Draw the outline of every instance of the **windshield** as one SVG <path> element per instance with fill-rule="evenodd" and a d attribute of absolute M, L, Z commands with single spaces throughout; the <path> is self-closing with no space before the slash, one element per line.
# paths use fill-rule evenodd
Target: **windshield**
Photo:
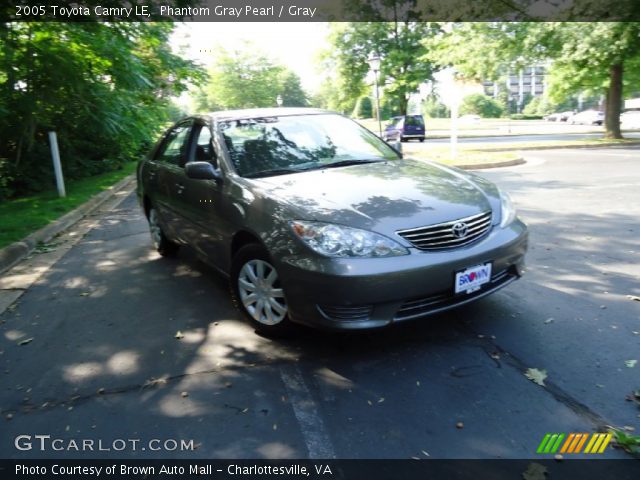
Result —
<path fill-rule="evenodd" d="M 219 126 L 232 161 L 239 175 L 248 177 L 273 175 L 315 169 L 342 166 L 360 162 L 396 160 L 400 157 L 396 152 L 376 136 L 353 121 L 336 114 L 310 114 L 223 121 Z"/>

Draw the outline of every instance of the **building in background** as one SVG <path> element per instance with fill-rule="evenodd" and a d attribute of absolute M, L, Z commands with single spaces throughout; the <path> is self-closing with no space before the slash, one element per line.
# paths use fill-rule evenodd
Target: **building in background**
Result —
<path fill-rule="evenodd" d="M 547 74 L 545 66 L 541 65 L 536 65 L 523 68 L 516 72 L 511 72 L 500 81 L 495 82 L 491 81 L 483 81 L 484 94 L 491 96 L 495 99 L 499 98 L 503 92 L 507 92 L 509 104 L 515 106 L 515 110 L 520 113 L 528 101 L 534 97 L 543 95 L 547 89 Z"/>

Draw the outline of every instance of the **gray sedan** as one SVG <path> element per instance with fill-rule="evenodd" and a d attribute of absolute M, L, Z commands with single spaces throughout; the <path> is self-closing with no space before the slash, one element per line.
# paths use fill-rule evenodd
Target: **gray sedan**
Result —
<path fill-rule="evenodd" d="M 423 317 L 473 301 L 504 287 L 522 275 L 528 235 L 526 226 L 518 219 L 508 195 L 482 177 L 436 163 L 403 159 L 401 153 L 347 117 L 320 110 L 279 108 L 217 112 L 188 118 L 171 127 L 138 167 L 138 197 L 148 219 L 154 246 L 161 255 L 173 255 L 181 245 L 189 245 L 205 261 L 229 277 L 233 299 L 259 332 L 282 334 L 295 323 L 338 329 L 374 328 Z"/>

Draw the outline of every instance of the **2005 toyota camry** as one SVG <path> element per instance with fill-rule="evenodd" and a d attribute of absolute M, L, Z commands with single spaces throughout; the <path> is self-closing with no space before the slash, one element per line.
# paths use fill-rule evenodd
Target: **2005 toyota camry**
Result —
<path fill-rule="evenodd" d="M 161 255 L 173 255 L 180 245 L 190 245 L 203 260 L 229 276 L 234 301 L 260 332 L 280 334 L 296 323 L 339 329 L 371 328 L 422 317 L 464 304 L 502 288 L 522 275 L 528 235 L 526 226 L 518 219 L 508 195 L 480 176 L 435 163 L 403 159 L 402 154 L 357 123 L 341 115 L 320 110 L 279 108 L 217 112 L 188 118 L 170 128 L 138 168 L 138 195 L 150 225 L 153 243 Z"/>

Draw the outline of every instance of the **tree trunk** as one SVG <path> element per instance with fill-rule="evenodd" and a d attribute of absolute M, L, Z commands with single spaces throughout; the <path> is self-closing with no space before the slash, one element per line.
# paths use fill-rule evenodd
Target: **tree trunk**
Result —
<path fill-rule="evenodd" d="M 399 114 L 403 116 L 407 114 L 408 104 L 408 100 L 405 94 L 403 94 L 399 96 L 400 105 L 399 103 L 399 107 L 400 110 Z"/>
<path fill-rule="evenodd" d="M 606 96 L 605 113 L 605 138 L 619 139 L 623 139 L 620 128 L 620 118 L 622 98 L 623 82 L 623 64 L 617 64 L 611 66 L 609 70 L 609 85 Z"/>

